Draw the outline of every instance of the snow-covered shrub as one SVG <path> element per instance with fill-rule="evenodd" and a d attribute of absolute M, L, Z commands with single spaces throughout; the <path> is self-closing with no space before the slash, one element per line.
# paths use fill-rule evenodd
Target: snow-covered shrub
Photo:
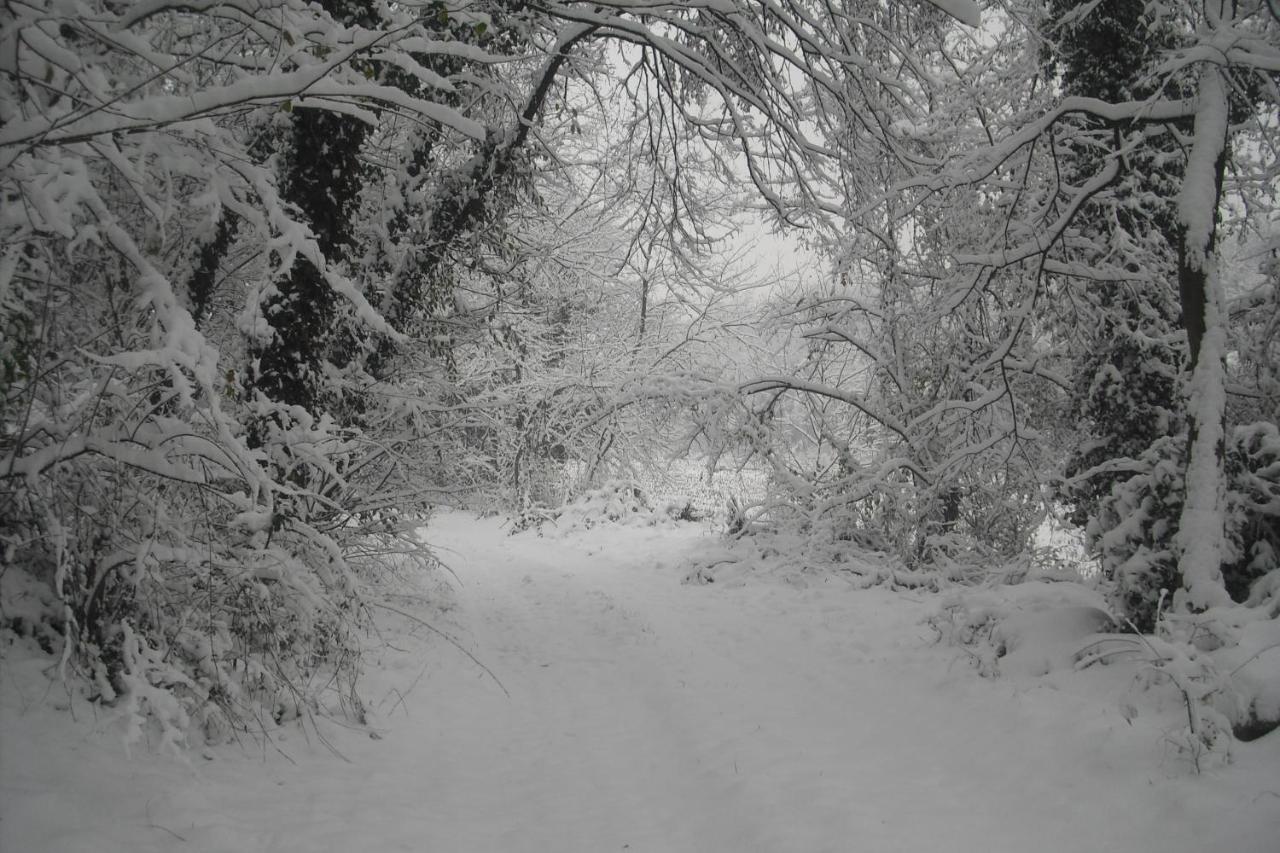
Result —
<path fill-rule="evenodd" d="M 611 481 L 598 488 L 589 490 L 554 513 L 554 523 L 559 530 L 588 529 L 605 524 L 621 524 L 649 526 L 674 521 L 681 509 L 673 504 L 653 505 L 643 490 L 632 481 Z"/>
<path fill-rule="evenodd" d="M 651 503 L 674 506 L 681 520 L 725 522 L 727 508 L 734 502 L 740 505 L 757 504 L 765 498 L 768 487 L 768 473 L 756 466 L 730 467 L 719 465 L 709 465 L 707 460 L 698 458 L 651 459 L 642 457 L 615 463 L 606 469 L 615 475 L 608 479 L 632 482 L 647 496 Z M 578 495 L 590 490 L 593 485 L 583 483 L 574 476 L 576 469 L 583 466 L 566 466 L 565 480 L 577 485 L 565 488 L 569 494 Z"/>
<path fill-rule="evenodd" d="M 1280 674 L 1263 637 L 1280 616 L 1280 434 L 1274 424 L 1264 422 L 1236 427 L 1229 433 L 1225 454 L 1225 550 L 1222 570 L 1224 585 L 1237 605 L 1214 608 L 1200 615 L 1169 612 L 1167 596 L 1181 586 L 1174 536 L 1183 501 L 1183 438 L 1169 438 L 1156 443 L 1136 461 L 1143 470 L 1115 484 L 1088 531 L 1091 546 L 1100 556 L 1104 579 L 1110 586 L 1110 600 L 1122 621 L 1147 638 L 1134 637 L 1112 644 L 1117 653 L 1130 648 L 1186 695 L 1188 730 L 1178 741 L 1179 750 L 1198 763 L 1204 753 L 1213 752 L 1227 728 L 1242 736 L 1271 729 L 1280 718 L 1280 693 L 1265 687 L 1267 674 Z"/>
<path fill-rule="evenodd" d="M 1247 601 L 1255 587 L 1266 575 L 1280 571 L 1280 427 L 1271 422 L 1259 422 L 1235 428 L 1230 435 L 1224 471 L 1227 479 L 1227 535 L 1231 558 L 1223 570 L 1224 582 L 1234 601 Z"/>
<path fill-rule="evenodd" d="M 1210 760 L 1231 761 L 1232 716 L 1238 716 L 1237 697 L 1231 687 L 1229 678 L 1209 655 L 1187 644 L 1171 643 L 1157 636 L 1130 634 L 1104 636 L 1081 647 L 1075 656 L 1076 668 L 1083 669 L 1096 664 L 1126 660 L 1140 664 L 1135 681 L 1140 689 L 1149 689 L 1170 686 L 1176 691 L 1186 724 L 1166 734 L 1166 742 L 1182 757 L 1190 761 L 1196 772 L 1200 772 Z"/>
<path fill-rule="evenodd" d="M 1158 598 L 1156 623 L 1152 632 L 1137 632 L 1132 622 L 1117 614 L 1103 593 L 1082 583 L 1057 581 L 1030 582 L 981 588 L 959 588 L 949 591 L 927 621 L 943 641 L 960 649 L 983 677 L 1037 678 L 1056 672 L 1084 671 L 1096 666 L 1122 665 L 1128 679 L 1121 705 L 1130 719 L 1143 702 L 1164 715 L 1165 743 L 1198 771 L 1215 762 L 1230 760 L 1233 739 L 1250 740 L 1272 731 L 1280 721 L 1280 618 L 1266 608 L 1236 606 L 1222 612 L 1193 616 L 1164 611 L 1168 596 Z M 1212 633 L 1202 630 L 1212 621 Z"/>
<path fill-rule="evenodd" d="M 1114 584 L 1114 605 L 1143 632 L 1153 632 L 1162 590 L 1172 591 L 1181 586 L 1174 538 L 1183 500 L 1184 437 L 1170 437 L 1157 442 L 1136 460 L 1141 471 L 1116 484 L 1087 530 L 1090 547 L 1099 555 L 1104 576 Z M 1275 424 L 1259 423 L 1234 428 L 1228 436 L 1224 469 L 1227 480 L 1225 521 L 1227 550 L 1222 568 L 1224 584 L 1234 600 L 1244 603 L 1260 580 L 1280 567 L 1280 435 Z"/>
<path fill-rule="evenodd" d="M 882 581 L 904 586 L 939 588 L 950 583 L 979 583 L 1009 572 L 1012 564 L 1026 558 L 1025 542 L 1040 511 L 1036 500 L 1025 495 L 998 496 L 1002 490 L 989 485 L 947 498 L 890 475 L 872 487 L 852 476 L 829 482 L 808 483 L 785 472 L 776 472 L 769 492 L 752 503 L 730 502 L 728 529 L 732 536 L 774 536 L 790 532 L 803 534 L 821 564 L 861 563 L 869 559 L 873 565 L 893 564 L 892 570 L 878 573 Z"/>
<path fill-rule="evenodd" d="M 344 556 L 365 532 L 345 514 L 318 510 L 340 499 L 330 476 L 341 458 L 351 458 L 351 440 L 315 425 L 290 432 L 288 486 L 269 480 L 258 460 L 285 452 L 282 436 L 255 455 L 239 440 L 210 395 L 184 402 L 146 369 L 132 374 L 87 363 L 63 365 L 64 376 L 84 376 L 81 395 L 37 383 L 12 385 L 16 400 L 29 404 L 23 429 L 10 432 L 0 486 L 5 572 L 26 575 L 59 603 L 40 625 L 24 624 L 21 631 L 46 639 L 57 631 L 61 655 L 103 704 L 124 707 L 135 728 L 149 718 L 163 742 L 176 741 L 192 723 L 214 740 L 265 716 L 282 716 L 279 708 L 318 703 L 317 689 L 331 679 L 345 692 L 355 678 L 353 632 L 360 610 L 357 590 Z"/>
<path fill-rule="evenodd" d="M 848 542 L 861 542 L 878 551 L 889 552 L 913 572 L 933 572 L 941 578 L 982 577 L 984 565 L 1010 559 L 1025 549 L 1045 515 L 1045 500 L 1030 468 L 1022 463 L 1006 464 L 1010 454 L 997 448 L 1012 435 L 1005 427 L 985 420 L 1005 416 L 989 405 L 973 415 L 982 425 L 963 429 L 950 425 L 959 442 L 994 430 L 1000 437 L 971 452 L 948 449 L 922 437 L 918 446 L 878 424 L 863 411 L 874 404 L 863 400 L 859 391 L 775 377 L 746 386 L 751 397 L 743 404 L 765 406 L 744 416 L 730 412 L 733 439 L 753 452 L 768 474 L 768 490 L 751 516 Z M 860 404 L 842 407 L 831 402 L 848 398 Z M 891 420 L 905 415 L 883 415 Z"/>
<path fill-rule="evenodd" d="M 943 640 L 964 650 L 982 675 L 994 677 L 1003 673 L 1036 676 L 1072 667 L 1075 655 L 1084 642 L 1096 635 L 1117 630 L 1114 621 L 1107 611 L 1105 599 L 1095 591 L 1077 583 L 1040 581 L 986 588 L 960 588 L 946 594 L 928 622 Z"/>
<path fill-rule="evenodd" d="M 51 656 L 62 647 L 63 633 L 62 606 L 50 585 L 39 581 L 30 572 L 11 569 L 13 561 L 12 556 L 0 560 L 0 636 L 6 633 L 14 638 L 32 643 Z"/>
<path fill-rule="evenodd" d="M 633 459 L 614 459 L 594 468 L 578 461 L 565 462 L 562 467 L 557 490 L 564 499 L 560 503 L 572 504 L 605 489 L 611 489 L 622 483 L 635 485 L 650 506 L 679 521 L 704 521 L 727 525 L 731 506 L 754 506 L 762 503 L 768 491 L 768 474 L 756 466 L 730 467 L 710 464 L 702 458 L 655 459 L 640 451 Z M 555 512 L 549 502 L 540 510 L 535 507 L 530 514 L 533 518 Z"/>
<path fill-rule="evenodd" d="M 559 508 L 532 506 L 512 518 L 512 533 L 535 528 L 540 534 L 549 524 L 561 532 L 598 527 L 602 525 L 621 524 L 636 526 L 659 526 L 682 522 L 701 521 L 705 518 L 691 500 L 685 498 L 653 497 L 638 483 L 632 480 L 609 480 L 599 487 L 586 489 L 578 497 Z"/>
<path fill-rule="evenodd" d="M 765 498 L 768 488 L 768 473 L 757 466 L 731 467 L 709 467 L 705 461 L 697 459 L 677 459 L 662 465 L 635 466 L 633 477 L 648 493 L 665 502 L 685 504 L 688 508 L 686 515 L 692 516 L 689 520 L 713 519 L 723 522 L 729 506 L 757 503 Z"/>
<path fill-rule="evenodd" d="M 1167 438 L 1154 443 L 1137 461 L 1145 470 L 1116 484 L 1108 497 L 1101 501 L 1097 516 L 1086 530 L 1089 546 L 1098 553 L 1104 576 L 1114 584 L 1113 598 L 1118 609 L 1143 632 L 1154 630 L 1162 590 L 1172 590 L 1178 587 L 1177 557 L 1172 544 L 1182 503 L 1182 478 L 1181 439 Z"/>
<path fill-rule="evenodd" d="M 737 584 L 756 577 L 774 577 L 792 585 L 804 586 L 812 577 L 841 576 L 859 588 L 881 584 L 904 589 L 937 588 L 937 575 L 912 571 L 894 556 L 874 547 L 871 543 L 847 540 L 788 521 L 774 525 L 742 516 L 745 526 L 735 534 L 731 523 L 724 536 L 708 541 L 692 558 L 685 572 L 685 582 L 693 584 Z"/>

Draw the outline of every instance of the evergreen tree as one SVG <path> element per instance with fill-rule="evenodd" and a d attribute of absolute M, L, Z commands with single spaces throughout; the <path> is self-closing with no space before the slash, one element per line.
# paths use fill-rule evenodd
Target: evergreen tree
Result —
<path fill-rule="evenodd" d="M 1065 158 L 1066 182 L 1080 185 L 1099 169 L 1096 146 L 1114 151 L 1127 146 L 1132 150 L 1110 187 L 1083 207 L 1078 221 L 1087 241 L 1084 259 L 1092 265 L 1116 267 L 1125 277 L 1058 280 L 1058 301 L 1071 307 L 1059 328 L 1074 355 L 1071 370 L 1074 380 L 1067 406 L 1078 417 L 1081 440 L 1065 464 L 1066 485 L 1059 494 L 1072 505 L 1072 521 L 1082 526 L 1094 519 L 1113 486 L 1126 476 L 1126 460 L 1135 460 L 1157 441 L 1182 430 L 1180 318 L 1174 286 L 1176 245 L 1173 204 L 1183 159 L 1167 136 L 1160 143 L 1133 145 L 1134 128 L 1088 116 L 1079 119 L 1084 129 Z M 1149 71 L 1160 51 L 1174 40 L 1167 30 L 1156 36 L 1146 16 L 1145 0 L 1116 0 L 1089 10 L 1078 0 L 1054 0 L 1050 5 L 1050 37 L 1044 49 L 1047 68 L 1057 75 L 1064 96 L 1082 96 L 1116 104 L 1150 97 Z"/>

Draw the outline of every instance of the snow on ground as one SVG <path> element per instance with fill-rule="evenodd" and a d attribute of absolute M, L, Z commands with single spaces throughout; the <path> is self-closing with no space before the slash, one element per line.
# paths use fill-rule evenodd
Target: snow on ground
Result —
<path fill-rule="evenodd" d="M 682 584 L 692 554 L 710 547 L 702 526 L 623 527 L 509 536 L 497 520 L 450 513 L 434 521 L 428 535 L 456 575 L 453 596 L 399 594 L 392 606 L 457 638 L 492 674 L 414 620 L 387 610 L 363 686 L 373 712 L 370 728 L 285 724 L 270 740 L 192 750 L 188 761 L 138 750 L 125 759 L 117 723 L 41 680 L 46 660 L 7 649 L 0 697 L 0 851 L 458 851 L 815 853 L 819 851 L 1123 851 L 1275 853 L 1280 835 L 1280 736 L 1235 746 L 1235 761 L 1197 776 L 1165 739 L 1178 723 L 1176 703 L 1155 689 L 1133 698 L 1134 669 L 1125 665 L 980 678 L 959 649 L 939 642 L 924 618 L 938 611 L 937 596 L 857 589 L 843 579 L 798 573 L 727 585 Z"/>

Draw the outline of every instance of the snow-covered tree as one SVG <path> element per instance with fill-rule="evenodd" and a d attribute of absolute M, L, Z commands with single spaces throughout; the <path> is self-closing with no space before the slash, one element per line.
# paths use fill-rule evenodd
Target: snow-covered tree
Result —
<path fill-rule="evenodd" d="M 1256 550 L 1246 529 L 1258 529 L 1234 495 L 1242 484 L 1232 472 L 1247 468 L 1236 461 L 1234 426 L 1246 423 L 1227 419 L 1225 372 L 1235 337 L 1223 308 L 1227 295 L 1219 273 L 1223 226 L 1230 232 L 1255 227 L 1265 203 L 1257 195 L 1256 180 L 1275 166 L 1249 153 L 1267 132 L 1266 103 L 1274 103 L 1274 72 L 1265 57 L 1247 50 L 1218 64 L 1185 59 L 1216 39 L 1256 40 L 1276 23 L 1261 5 L 1237 4 L 1158 8 L 1124 3 L 1092 8 L 1087 4 L 1056 4 L 1050 39 L 1061 70 L 1064 95 L 1087 99 L 1075 119 L 1080 130 L 1070 138 L 1072 169 L 1102 169 L 1110 156 L 1117 174 L 1083 211 L 1093 245 L 1082 244 L 1080 257 L 1096 270 L 1109 265 L 1120 276 L 1064 284 L 1083 296 L 1073 303 L 1097 306 L 1075 314 L 1110 338 L 1076 345 L 1082 405 L 1090 435 L 1068 468 L 1068 493 L 1089 525 L 1125 612 L 1144 628 L 1152 627 L 1162 590 L 1185 586 L 1194 608 L 1224 600 L 1213 579 L 1219 566 L 1236 600 L 1242 600 L 1260 568 L 1244 569 L 1238 553 Z M 1243 202 L 1255 215 L 1221 224 L 1221 211 Z M 1102 116 L 1088 101 L 1129 106 L 1128 114 Z M 1215 335 L 1218 339 L 1212 365 L 1203 362 L 1201 342 Z M 1214 111 L 1224 111 L 1217 126 L 1207 124 Z M 1204 430 L 1222 440 L 1213 451 Z M 1189 374 L 1179 373 L 1184 346 Z"/>
<path fill-rule="evenodd" d="M 790 374 L 761 377 L 744 388 L 773 408 L 778 394 L 798 394 L 841 461 L 829 473 L 815 510 L 847 519 L 836 527 L 840 537 L 859 527 L 912 564 L 947 564 L 958 558 L 1008 556 L 1021 551 L 1042 510 L 1038 481 L 1045 456 L 1028 407 L 1042 402 L 1036 388 L 1046 379 L 1062 382 L 1042 364 L 1035 265 L 1013 263 L 976 269 L 956 263 L 957 246 L 983 246 L 1009 231 L 1007 194 L 961 186 L 911 188 L 965 147 L 982 145 L 998 123 L 1037 104 L 1038 95 L 1017 78 L 1029 58 L 1014 34 L 986 42 L 969 42 L 952 19 L 942 15 L 917 15 L 900 7 L 867 4 L 837 23 L 841 42 L 890 71 L 869 75 L 833 72 L 833 81 L 813 93 L 824 143 L 839 158 L 831 208 L 833 226 L 816 240 L 832 260 L 834 281 L 787 307 L 781 317 L 810 343 L 802 363 Z"/>

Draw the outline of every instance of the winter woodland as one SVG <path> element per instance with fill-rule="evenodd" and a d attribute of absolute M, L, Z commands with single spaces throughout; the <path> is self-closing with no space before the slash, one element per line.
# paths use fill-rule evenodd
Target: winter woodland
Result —
<path fill-rule="evenodd" d="M 445 510 L 499 516 L 515 536 L 636 519 L 713 526 L 721 549 L 684 572 L 692 595 L 782 562 L 868 590 L 934 596 L 936 634 L 988 676 L 1000 668 L 1003 585 L 1089 590 L 1099 622 L 1074 651 L 1077 669 L 1135 660 L 1181 707 L 1172 742 L 1197 770 L 1270 731 L 1280 716 L 1280 8 L 1274 0 L 592 0 L 21 0 L 0 10 L 0 620 L 6 655 L 42 654 L 47 676 L 122 721 L 132 744 L 202 749 L 322 712 L 361 727 L 371 709 L 361 679 L 389 573 L 450 577 L 423 524 Z M 803 249 L 798 269 L 774 266 L 772 245 L 744 245 L 737 235 L 757 227 Z"/>

